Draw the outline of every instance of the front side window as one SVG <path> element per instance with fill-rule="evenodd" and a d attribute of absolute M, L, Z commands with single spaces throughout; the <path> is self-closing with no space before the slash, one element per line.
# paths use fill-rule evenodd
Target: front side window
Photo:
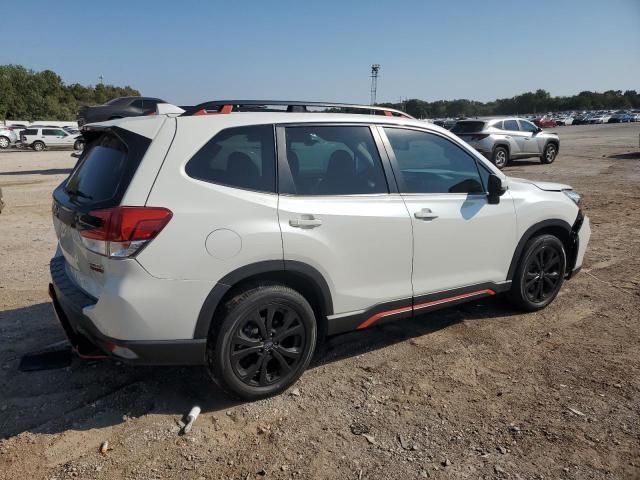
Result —
<path fill-rule="evenodd" d="M 426 132 L 399 128 L 385 127 L 384 129 L 395 155 L 400 172 L 400 187 L 402 193 L 483 193 L 484 191 L 475 159 L 461 148 L 449 140 L 434 134 Z"/>
<path fill-rule="evenodd" d="M 369 126 L 307 126 L 285 128 L 287 156 L 296 195 L 344 195 L 389 193 L 380 157 L 370 130 Z"/>
<path fill-rule="evenodd" d="M 190 177 L 212 183 L 256 191 L 276 192 L 275 169 L 275 152 L 274 133 L 272 125 L 239 127 L 222 130 L 208 142 L 190 159 L 185 168 L 186 172 Z"/>
<path fill-rule="evenodd" d="M 532 133 L 537 131 L 537 127 L 533 124 L 527 121 L 523 120 L 519 120 L 520 126 L 520 130 L 524 132 L 528 132 Z"/>

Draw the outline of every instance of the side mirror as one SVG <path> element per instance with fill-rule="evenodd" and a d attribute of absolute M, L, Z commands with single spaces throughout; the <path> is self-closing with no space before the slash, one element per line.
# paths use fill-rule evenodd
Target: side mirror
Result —
<path fill-rule="evenodd" d="M 534 135 L 538 133 L 542 132 L 543 129 L 542 128 L 538 126 L 535 131 L 534 134 Z"/>
<path fill-rule="evenodd" d="M 506 189 L 502 184 L 502 180 L 498 176 L 491 174 L 488 179 L 488 183 L 487 187 L 488 191 L 488 204 L 498 204 L 501 196 L 505 193 Z"/>

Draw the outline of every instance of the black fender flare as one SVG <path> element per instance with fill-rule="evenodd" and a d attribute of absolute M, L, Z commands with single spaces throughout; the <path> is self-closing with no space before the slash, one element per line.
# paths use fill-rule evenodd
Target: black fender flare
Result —
<path fill-rule="evenodd" d="M 529 240 L 533 237 L 535 233 L 541 230 L 552 227 L 556 228 L 560 228 L 566 232 L 568 237 L 570 238 L 572 231 L 572 226 L 564 220 L 558 219 L 547 219 L 530 226 L 524 233 L 518 242 L 511 261 L 506 280 L 512 280 L 519 262 L 525 246 Z M 572 252 L 566 252 L 568 261 Z"/>
<path fill-rule="evenodd" d="M 272 273 L 291 273 L 304 277 L 316 287 L 322 303 L 323 315 L 333 315 L 333 305 L 331 293 L 329 286 L 323 275 L 315 268 L 303 262 L 288 260 L 267 260 L 243 266 L 227 274 L 219 280 L 206 297 L 199 313 L 193 336 L 194 339 L 206 339 L 216 310 L 226 293 L 237 284 L 254 276 Z"/>
<path fill-rule="evenodd" d="M 493 158 L 493 153 L 495 152 L 496 148 L 501 147 L 505 148 L 510 159 L 511 155 L 510 146 L 508 142 L 502 141 L 497 141 L 492 148 L 491 154 Z"/>

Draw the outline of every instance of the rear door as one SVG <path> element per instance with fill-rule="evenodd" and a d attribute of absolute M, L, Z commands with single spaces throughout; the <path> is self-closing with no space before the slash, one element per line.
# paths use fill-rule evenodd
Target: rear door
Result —
<path fill-rule="evenodd" d="M 397 300 L 405 301 L 411 306 L 411 256 L 412 252 L 411 223 L 406 207 L 394 184 L 388 185 L 384 167 L 391 176 L 388 160 L 379 153 L 379 136 L 369 125 L 345 124 L 304 125 L 282 125 L 278 127 L 279 179 L 279 217 L 285 261 L 294 260 L 310 265 L 324 276 L 332 292 L 335 314 L 351 313 L 368 309 L 377 304 Z"/>
<path fill-rule="evenodd" d="M 524 134 L 520 131 L 518 123 L 515 119 L 508 119 L 503 121 L 503 130 L 505 131 L 504 135 L 510 144 L 510 152 L 511 156 L 518 156 L 524 152 L 525 144 Z"/>
<path fill-rule="evenodd" d="M 42 128 L 42 138 L 45 144 L 50 147 L 57 147 L 61 146 L 65 144 L 64 140 L 66 133 L 62 129 L 46 128 Z"/>

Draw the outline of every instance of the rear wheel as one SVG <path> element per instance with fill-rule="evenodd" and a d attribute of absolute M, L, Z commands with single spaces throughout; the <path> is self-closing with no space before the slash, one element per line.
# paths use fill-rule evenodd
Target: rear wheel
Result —
<path fill-rule="evenodd" d="M 10 144 L 10 141 L 8 137 L 4 136 L 0 136 L 0 149 L 5 149 L 9 148 Z"/>
<path fill-rule="evenodd" d="M 557 147 L 554 143 L 551 143 L 547 144 L 541 157 L 541 162 L 545 164 L 548 164 L 553 163 L 557 155 Z"/>
<path fill-rule="evenodd" d="M 502 169 L 507 165 L 509 157 L 508 151 L 505 147 L 499 146 L 493 150 L 492 161 L 497 168 Z"/>
<path fill-rule="evenodd" d="M 76 140 L 74 143 L 74 147 L 73 145 L 74 150 L 83 150 L 84 148 L 84 141 L 80 140 Z"/>
<path fill-rule="evenodd" d="M 37 141 L 32 144 L 32 148 L 36 151 L 42 151 L 45 149 L 45 145 L 43 142 Z"/>
<path fill-rule="evenodd" d="M 544 234 L 530 240 L 526 245 L 520 262 L 516 270 L 508 296 L 511 303 L 518 308 L 528 311 L 533 311 L 541 309 L 551 303 L 558 293 L 563 283 L 566 269 L 566 256 L 563 244 L 556 236 Z"/>
<path fill-rule="evenodd" d="M 313 310 L 304 297 L 296 291 L 285 286 L 271 284 L 252 287 L 234 297 L 224 305 L 220 323 L 213 328 L 209 336 L 207 348 L 207 363 L 209 372 L 216 383 L 230 395 L 245 400 L 255 400 L 282 392 L 299 378 L 310 362 L 316 345 L 317 327 Z"/>

